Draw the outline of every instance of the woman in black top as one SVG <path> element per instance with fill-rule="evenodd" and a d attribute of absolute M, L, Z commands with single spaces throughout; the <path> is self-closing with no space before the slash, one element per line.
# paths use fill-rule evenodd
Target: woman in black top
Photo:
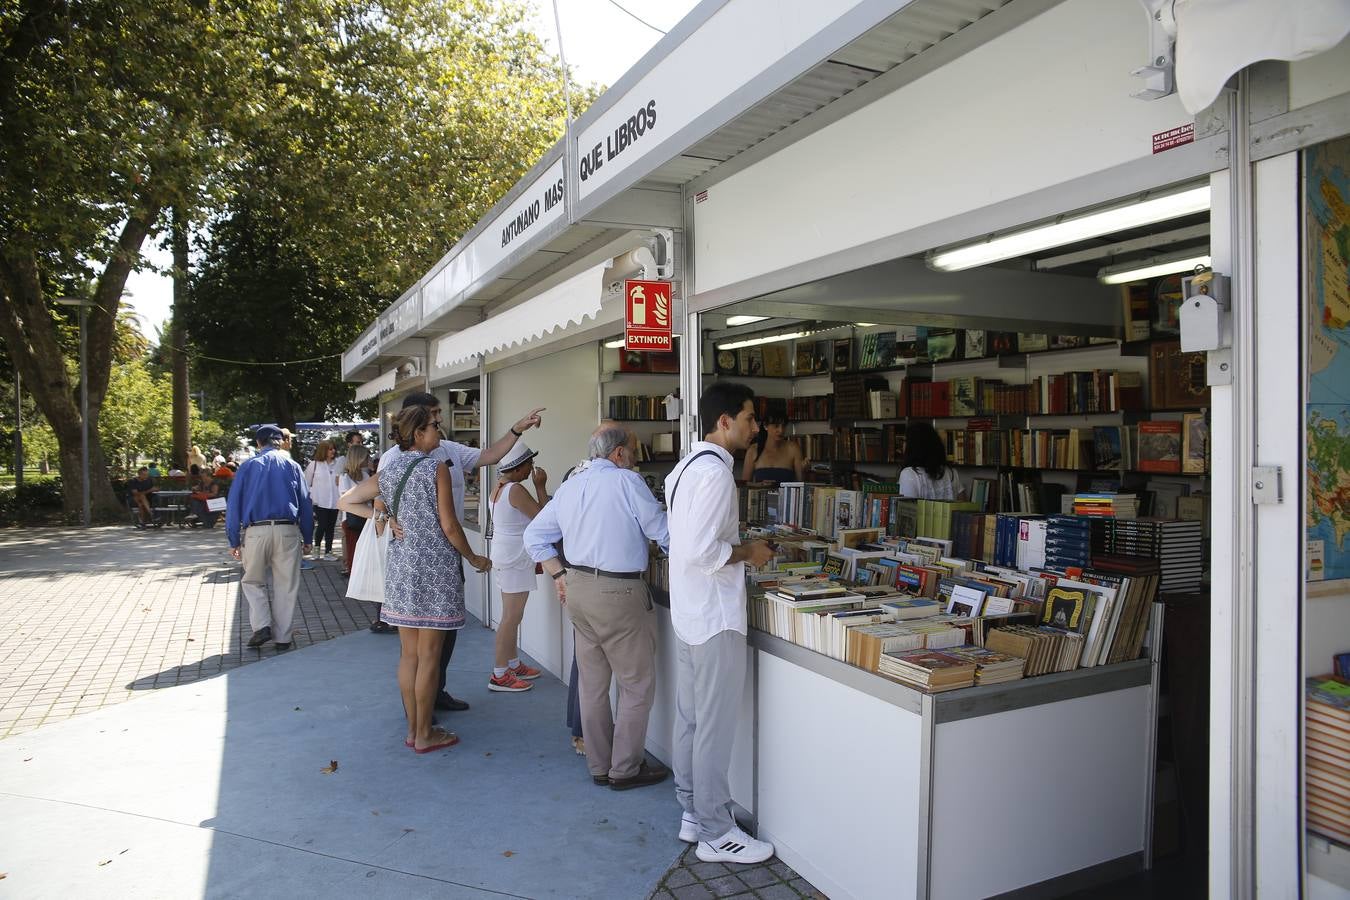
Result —
<path fill-rule="evenodd" d="M 775 484 L 803 480 L 806 464 L 806 460 L 797 442 L 785 436 L 788 419 L 785 410 L 773 409 L 766 414 L 755 442 L 747 451 L 743 467 L 742 477 L 744 481 Z"/>

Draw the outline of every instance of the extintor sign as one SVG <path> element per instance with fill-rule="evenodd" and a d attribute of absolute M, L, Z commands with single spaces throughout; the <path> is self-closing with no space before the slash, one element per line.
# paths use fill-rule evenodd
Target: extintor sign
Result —
<path fill-rule="evenodd" d="M 625 320 L 625 351 L 672 352 L 672 316 L 671 283 L 662 281 L 650 281 L 628 280 L 625 284 L 626 315 Z"/>

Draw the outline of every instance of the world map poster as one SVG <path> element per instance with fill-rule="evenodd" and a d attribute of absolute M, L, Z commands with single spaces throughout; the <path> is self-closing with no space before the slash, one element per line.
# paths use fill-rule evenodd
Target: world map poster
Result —
<path fill-rule="evenodd" d="M 1309 314 L 1309 375 L 1307 415 L 1307 525 L 1309 581 L 1350 580 L 1350 138 L 1318 145 L 1306 152 L 1307 259 Z"/>

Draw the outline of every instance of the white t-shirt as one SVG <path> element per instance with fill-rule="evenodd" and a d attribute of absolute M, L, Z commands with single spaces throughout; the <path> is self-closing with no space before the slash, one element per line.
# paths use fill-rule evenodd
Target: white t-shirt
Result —
<path fill-rule="evenodd" d="M 465 479 L 466 472 L 476 470 L 482 450 L 444 439 L 429 455 L 437 461 L 451 461 L 450 471 L 452 482 L 452 495 L 456 514 L 462 524 L 464 520 L 464 500 L 466 488 Z M 395 444 L 380 456 L 380 468 L 393 464 L 404 452 Z"/>
<path fill-rule="evenodd" d="M 338 480 L 341 469 L 336 462 L 311 460 L 306 470 L 306 478 L 310 487 L 311 500 L 314 506 L 329 509 L 336 509 L 339 495 Z"/>
<path fill-rule="evenodd" d="M 954 468 L 945 466 L 941 478 L 932 479 L 925 470 L 917 467 L 911 467 L 901 470 L 898 482 L 900 495 L 906 497 L 943 500 L 954 500 L 959 496 L 963 489 L 959 476 Z"/>

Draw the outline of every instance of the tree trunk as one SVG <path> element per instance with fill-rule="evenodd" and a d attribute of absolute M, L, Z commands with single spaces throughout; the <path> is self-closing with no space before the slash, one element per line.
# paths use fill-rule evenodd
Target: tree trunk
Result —
<path fill-rule="evenodd" d="M 274 381 L 269 384 L 269 404 L 275 417 L 275 421 L 278 426 L 287 428 L 294 432 L 296 422 L 290 387 L 284 381 Z"/>
<path fill-rule="evenodd" d="M 82 510 L 81 413 L 78 389 L 67 375 L 66 361 L 46 298 L 37 252 L 6 235 L 6 242 L 0 245 L 0 332 L 29 393 L 55 433 L 59 446 L 58 460 L 63 480 L 63 506 L 68 519 L 78 520 Z M 122 505 L 112 490 L 100 442 L 98 419 L 110 377 L 114 324 L 127 277 L 160 206 L 149 202 L 125 223 L 114 253 L 99 278 L 86 320 L 88 371 L 80 375 L 89 379 L 89 438 L 91 511 L 95 521 L 121 515 Z"/>
<path fill-rule="evenodd" d="M 190 402 L 185 320 L 186 316 L 188 260 L 188 236 L 186 215 L 181 206 L 175 206 L 172 212 L 172 250 L 174 262 L 173 307 L 169 337 L 171 352 L 172 404 L 172 464 L 180 466 L 186 471 L 190 440 Z"/>

